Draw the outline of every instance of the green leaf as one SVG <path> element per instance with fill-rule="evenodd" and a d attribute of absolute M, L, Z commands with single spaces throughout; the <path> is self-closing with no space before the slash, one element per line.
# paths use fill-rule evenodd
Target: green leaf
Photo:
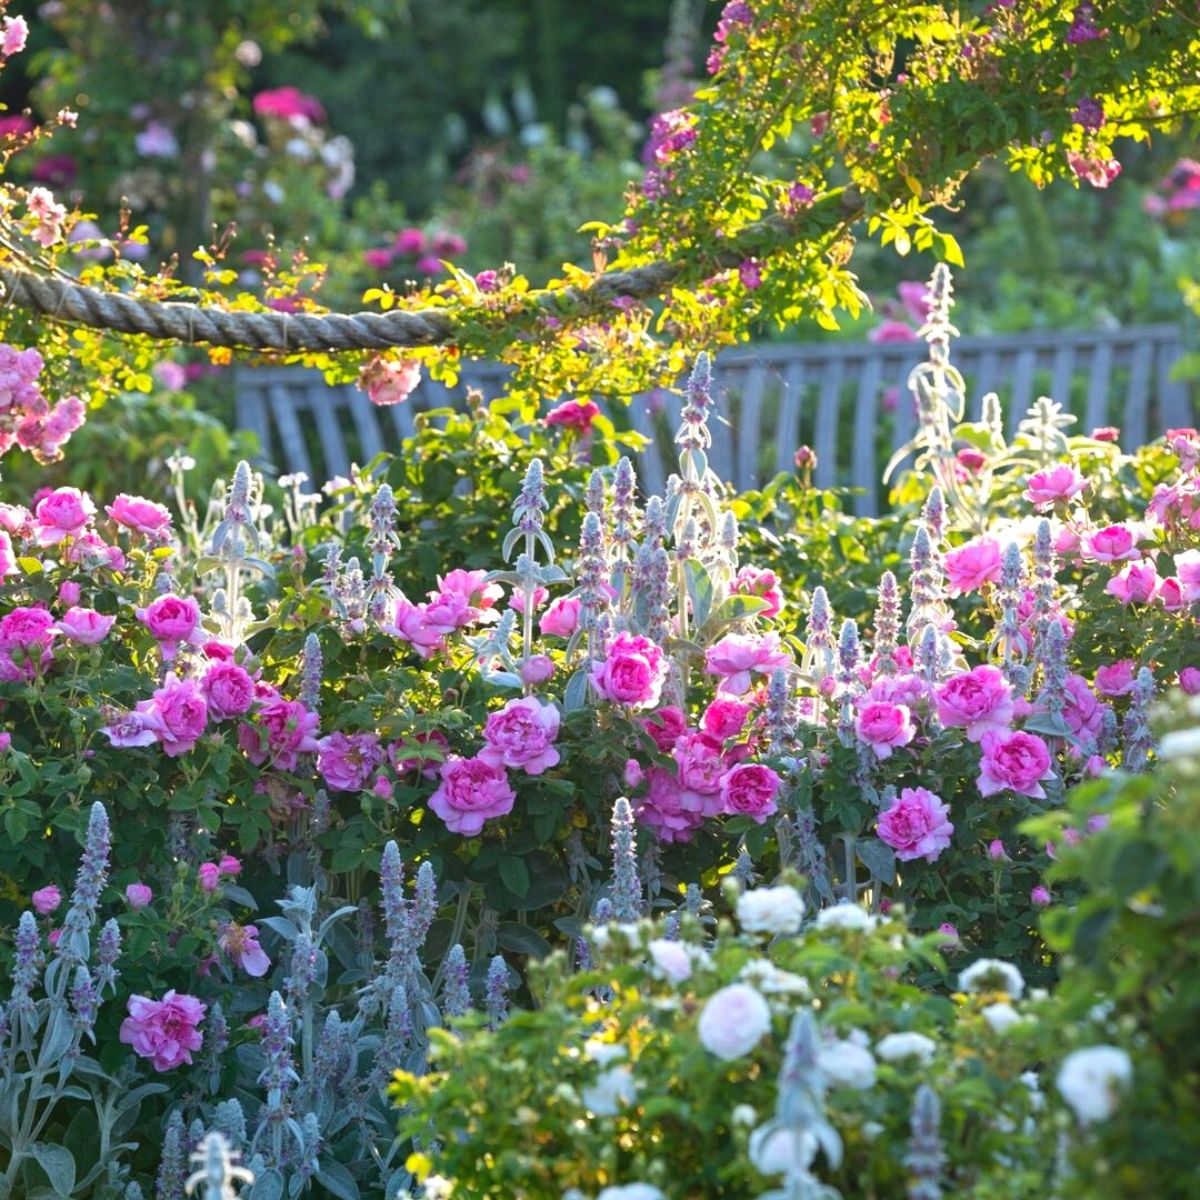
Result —
<path fill-rule="evenodd" d="M 360 1193 L 356 1182 L 346 1166 L 335 1160 L 329 1159 L 322 1162 L 317 1171 L 316 1176 L 317 1181 L 339 1200 L 359 1200 Z"/>
<path fill-rule="evenodd" d="M 499 864 L 499 874 L 506 887 L 519 899 L 523 899 L 528 893 L 531 881 L 528 869 L 523 859 L 516 857 L 504 857 Z"/>
<path fill-rule="evenodd" d="M 1123 846 L 1117 856 L 1112 871 L 1112 885 L 1118 896 L 1124 900 L 1152 885 L 1157 880 L 1166 864 L 1166 855 L 1151 841 L 1139 840 Z"/>
<path fill-rule="evenodd" d="M 497 926 L 497 941 L 501 947 L 512 952 L 527 955 L 537 959 L 542 959 L 551 953 L 552 948 L 549 942 L 533 928 L 518 922 L 502 921 Z"/>
<path fill-rule="evenodd" d="M 698 560 L 690 559 L 685 563 L 685 573 L 687 588 L 691 603 L 694 620 L 697 627 L 701 626 L 707 621 L 712 608 L 714 593 L 712 580 L 704 566 Z"/>
<path fill-rule="evenodd" d="M 859 858 L 871 873 L 874 878 L 887 885 L 891 885 L 895 880 L 896 864 L 894 850 L 878 839 L 867 839 L 856 842 L 856 851 Z"/>

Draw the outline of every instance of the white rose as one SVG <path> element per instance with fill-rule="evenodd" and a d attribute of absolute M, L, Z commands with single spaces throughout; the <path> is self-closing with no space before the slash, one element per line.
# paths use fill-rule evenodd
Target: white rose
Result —
<path fill-rule="evenodd" d="M 816 1156 L 817 1144 L 815 1137 L 806 1131 L 798 1132 L 791 1128 L 770 1122 L 761 1126 L 752 1133 L 749 1143 L 749 1158 L 756 1169 L 763 1175 L 774 1175 L 783 1174 L 797 1167 L 801 1170 L 807 1170 Z"/>
<path fill-rule="evenodd" d="M 1188 729 L 1169 732 L 1163 735 L 1157 748 L 1158 756 L 1165 760 L 1194 757 L 1200 753 L 1200 726 Z"/>
<path fill-rule="evenodd" d="M 874 1086 L 877 1063 L 869 1050 L 849 1040 L 842 1040 L 821 1047 L 818 1053 L 818 1065 L 834 1086 L 843 1086 L 861 1090 Z"/>
<path fill-rule="evenodd" d="M 743 1056 L 753 1049 L 770 1028 L 770 1011 L 765 1000 L 757 990 L 744 984 L 733 984 L 714 993 L 707 1001 L 698 1021 L 698 1035 L 704 1047 L 719 1058 L 730 1060 Z"/>
<path fill-rule="evenodd" d="M 1020 1013 L 1007 1003 L 998 1002 L 986 1006 L 981 1010 L 981 1014 L 987 1023 L 994 1032 L 1002 1034 L 1023 1019 Z"/>
<path fill-rule="evenodd" d="M 993 991 L 1003 991 L 1014 999 L 1019 999 L 1024 991 L 1024 980 L 1017 968 L 1011 964 L 1000 960 L 984 958 L 977 961 L 961 972 L 959 978 L 959 987 L 962 992 Z"/>
<path fill-rule="evenodd" d="M 650 941 L 647 947 L 654 965 L 654 974 L 673 983 L 680 983 L 690 978 L 694 968 L 707 966 L 711 960 L 706 950 L 702 947 L 665 939 L 655 939 Z"/>
<path fill-rule="evenodd" d="M 804 902 L 794 887 L 783 885 L 778 887 L 757 889 L 743 893 L 737 901 L 737 917 L 743 929 L 749 933 L 793 934 L 799 931 L 804 912 Z"/>
<path fill-rule="evenodd" d="M 796 974 L 782 970 L 766 959 L 755 959 L 746 963 L 739 974 L 739 979 L 751 985 L 766 994 L 790 993 L 799 994 L 808 994 L 810 990 L 808 980 Z"/>
<path fill-rule="evenodd" d="M 598 1195 L 597 1200 L 665 1200 L 663 1193 L 657 1187 L 644 1183 L 633 1183 L 620 1186 L 610 1186 L 602 1189 Z"/>
<path fill-rule="evenodd" d="M 604 1067 L 613 1061 L 624 1057 L 626 1053 L 625 1047 L 616 1043 L 607 1042 L 597 1039 L 588 1039 L 584 1045 L 584 1056 Z"/>
<path fill-rule="evenodd" d="M 429 1175 L 424 1182 L 424 1194 L 425 1200 L 448 1200 L 453 1190 L 453 1185 L 451 1181 L 439 1175 Z"/>
<path fill-rule="evenodd" d="M 838 929 L 860 931 L 872 929 L 877 923 L 877 918 L 867 912 L 861 905 L 850 902 L 842 902 L 825 909 L 817 915 L 815 924 L 818 929 Z"/>
<path fill-rule="evenodd" d="M 930 1063 L 938 1047 L 934 1040 L 922 1034 L 914 1032 L 899 1032 L 887 1035 L 876 1044 L 876 1054 L 885 1061 L 893 1062 L 912 1057 L 917 1058 L 921 1064 Z"/>
<path fill-rule="evenodd" d="M 580 1091 L 584 1106 L 595 1116 L 614 1116 L 623 1108 L 633 1103 L 636 1097 L 637 1089 L 631 1070 L 628 1066 L 618 1066 L 603 1072 L 594 1085 L 585 1087 Z"/>
<path fill-rule="evenodd" d="M 753 1125 L 757 1119 L 757 1113 L 753 1106 L 743 1103 L 735 1106 L 731 1113 L 731 1123 L 736 1126 L 741 1125 L 746 1126 Z"/>
<path fill-rule="evenodd" d="M 1100 1045 L 1074 1051 L 1064 1059 L 1056 1080 L 1057 1088 L 1082 1124 L 1105 1120 L 1116 1110 L 1121 1091 L 1132 1083 L 1132 1064 L 1129 1056 L 1122 1048 Z"/>

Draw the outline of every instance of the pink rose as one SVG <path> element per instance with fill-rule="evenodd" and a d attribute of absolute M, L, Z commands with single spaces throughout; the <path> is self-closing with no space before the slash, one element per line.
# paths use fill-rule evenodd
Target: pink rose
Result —
<path fill-rule="evenodd" d="M 51 662 L 50 645 L 56 633 L 55 623 L 49 611 L 40 606 L 17 606 L 0 619 L 0 681 L 15 682 L 30 682 Z"/>
<path fill-rule="evenodd" d="M 443 631 L 432 627 L 426 620 L 427 605 L 415 605 L 405 598 L 398 600 L 392 625 L 383 625 L 383 631 L 408 642 L 423 659 L 431 657 L 444 646 Z M 463 600 L 464 612 L 470 610 Z"/>
<path fill-rule="evenodd" d="M 949 821 L 949 807 L 935 794 L 922 787 L 903 789 L 887 810 L 880 815 L 877 825 L 878 837 L 892 848 L 900 861 L 910 861 L 923 858 L 927 862 L 934 862 L 950 844 L 955 826 Z"/>
<path fill-rule="evenodd" d="M 705 656 L 705 672 L 721 678 L 719 691 L 740 696 L 751 687 L 753 673 L 768 675 L 779 669 L 791 666 L 792 661 L 788 654 L 780 649 L 779 638 L 774 632 L 759 636 L 729 634 L 707 649 Z"/>
<path fill-rule="evenodd" d="M 163 658 L 170 662 L 176 655 L 179 644 L 195 642 L 200 619 L 200 611 L 196 601 L 190 598 L 181 598 L 172 594 L 166 594 L 158 597 L 147 606 L 136 610 L 136 615 L 144 623 L 155 640 L 159 642 Z"/>
<path fill-rule="evenodd" d="M 1057 503 L 1070 501 L 1080 494 L 1088 485 L 1086 478 L 1071 466 L 1063 464 L 1046 471 L 1037 472 L 1027 480 L 1026 497 L 1039 511 L 1045 511 L 1051 508 Z"/>
<path fill-rule="evenodd" d="M 1184 692 L 1189 695 L 1195 695 L 1200 694 L 1200 668 L 1192 667 L 1185 667 L 1179 673 L 1179 685 Z"/>
<path fill-rule="evenodd" d="M 930 685 L 915 674 L 899 674 L 892 676 L 883 676 L 876 680 L 867 691 L 857 700 L 860 706 L 876 702 L 883 702 L 902 705 L 912 710 L 928 702 L 930 697 Z"/>
<path fill-rule="evenodd" d="M 252 706 L 255 696 L 254 681 L 245 669 L 230 660 L 215 660 L 202 678 L 201 685 L 209 707 L 210 714 L 214 720 L 224 720 L 247 713 Z"/>
<path fill-rule="evenodd" d="M 664 753 L 669 753 L 678 739 L 687 732 L 686 719 L 680 710 L 672 706 L 665 706 L 641 720 L 641 725 L 651 737 L 659 750 Z"/>
<path fill-rule="evenodd" d="M 165 541 L 171 532 L 171 513 L 164 505 L 147 499 L 122 493 L 116 496 L 112 504 L 106 506 L 107 513 L 118 524 L 131 531 L 145 536 L 155 542 Z"/>
<path fill-rule="evenodd" d="M 78 605 L 82 594 L 82 590 L 79 584 L 68 579 L 60 585 L 58 593 L 59 602 L 69 608 Z"/>
<path fill-rule="evenodd" d="M 1020 731 L 1002 732 L 993 730 L 984 734 L 981 741 L 983 756 L 978 783 L 981 795 L 986 797 L 1007 790 L 1036 799 L 1045 799 L 1045 793 L 1040 783 L 1053 776 L 1051 755 L 1045 742 L 1038 736 Z"/>
<path fill-rule="evenodd" d="M 702 725 L 704 732 L 720 741 L 724 742 L 741 734 L 751 711 L 750 705 L 725 697 L 718 697 L 712 701 L 703 714 Z"/>
<path fill-rule="evenodd" d="M 728 815 L 745 815 L 751 817 L 756 824 L 761 824 L 776 811 L 776 798 L 781 782 L 778 775 L 770 768 L 757 764 L 739 764 L 727 772 L 721 779 L 720 794 L 724 813 Z"/>
<path fill-rule="evenodd" d="M 1135 603 L 1148 603 L 1155 598 L 1159 584 L 1159 579 L 1153 562 L 1146 560 L 1128 563 L 1120 572 L 1109 580 L 1105 588 L 1106 592 L 1114 596 L 1124 605 Z"/>
<path fill-rule="evenodd" d="M 150 904 L 153 898 L 153 893 L 151 888 L 141 883 L 134 883 L 127 886 L 125 890 L 126 899 L 131 908 L 136 911 L 146 907 Z"/>
<path fill-rule="evenodd" d="M 105 616 L 91 609 L 82 607 L 71 607 L 53 627 L 70 641 L 87 645 L 94 645 L 104 640 L 116 618 L 112 616 Z"/>
<path fill-rule="evenodd" d="M 222 928 L 218 941 L 221 948 L 238 967 L 254 978 L 262 978 L 270 970 L 271 961 L 258 942 L 258 931 L 255 925 L 240 925 L 231 921 Z"/>
<path fill-rule="evenodd" d="M 225 854 L 221 857 L 218 863 L 218 868 L 222 875 L 226 875 L 234 877 L 240 875 L 242 869 L 242 865 L 239 859 L 232 855 Z"/>
<path fill-rule="evenodd" d="M 599 407 L 592 401 L 578 401 L 572 400 L 565 402 L 550 410 L 544 418 L 544 423 L 546 427 L 561 426 L 583 432 L 589 431 L 595 419 L 600 413 Z"/>
<path fill-rule="evenodd" d="M 438 587 L 441 594 L 458 593 L 465 599 L 469 607 L 476 611 L 476 620 L 483 619 L 484 614 L 493 608 L 503 596 L 503 589 L 499 584 L 487 581 L 487 572 L 483 570 L 468 570 L 459 568 L 451 571 L 444 576 L 438 576 Z"/>
<path fill-rule="evenodd" d="M 988 537 L 979 537 L 946 554 L 944 560 L 948 590 L 953 594 L 963 594 L 979 590 L 986 584 L 994 582 L 1000 577 L 1002 562 L 1002 551 L 998 542 Z"/>
<path fill-rule="evenodd" d="M 1108 526 L 1092 532 L 1083 537 L 1081 544 L 1082 557 L 1087 561 L 1102 562 L 1110 562 L 1134 560 L 1141 558 L 1141 552 L 1136 545 L 1139 539 L 1138 532 L 1127 525 L 1119 525 Z"/>
<path fill-rule="evenodd" d="M 436 778 L 449 748 L 449 742 L 441 732 L 436 730 L 428 733 L 418 733 L 409 738 L 390 744 L 387 749 L 387 756 L 394 770 L 400 774 L 419 769 L 423 777 L 430 779 Z M 426 747 L 432 747 L 432 751 L 413 752 Z"/>
<path fill-rule="evenodd" d="M 638 802 L 637 819 L 643 824 L 656 830 L 661 841 L 665 843 L 685 842 L 690 840 L 693 833 L 704 821 L 705 798 L 682 787 L 679 781 L 671 772 L 659 767 L 652 767 L 646 772 L 647 794 Z"/>
<path fill-rule="evenodd" d="M 1030 899 L 1032 904 L 1036 907 L 1040 908 L 1047 907 L 1052 901 L 1051 894 L 1047 888 L 1042 885 L 1037 885 L 1031 890 Z"/>
<path fill-rule="evenodd" d="M 627 760 L 623 769 L 622 777 L 625 788 L 632 792 L 640 786 L 644 778 L 644 774 L 640 764 L 633 758 Z"/>
<path fill-rule="evenodd" d="M 95 505 L 87 495 L 72 487 L 61 487 L 39 500 L 35 508 L 34 538 L 40 546 L 56 545 L 68 537 L 75 538 L 84 532 L 96 510 Z"/>
<path fill-rule="evenodd" d="M 137 711 L 109 713 L 107 723 L 99 730 L 108 737 L 111 745 L 118 748 L 144 747 L 154 744 L 159 740 L 155 722 L 149 713 Z"/>
<path fill-rule="evenodd" d="M 1059 530 L 1054 539 L 1054 550 L 1059 556 L 1065 559 L 1074 559 L 1079 556 L 1081 548 L 1081 538 L 1077 530 L 1065 524 Z"/>
<path fill-rule="evenodd" d="M 966 446 L 957 451 L 956 458 L 959 465 L 969 472 L 977 472 L 987 463 L 988 457 L 984 452 L 973 446 Z"/>
<path fill-rule="evenodd" d="M 138 1056 L 149 1060 L 156 1071 L 161 1072 L 192 1062 L 192 1053 L 200 1050 L 203 1038 L 198 1030 L 206 1011 L 206 1005 L 194 997 L 169 990 L 158 1002 L 137 994 L 128 999 L 128 1015 L 122 1023 L 119 1036 L 122 1043 L 131 1045 Z"/>
<path fill-rule="evenodd" d="M 746 566 L 740 569 L 732 585 L 732 592 L 760 598 L 767 602 L 767 607 L 758 614 L 767 619 L 771 619 L 779 615 L 785 604 L 783 594 L 776 574 L 768 569 L 760 569 L 753 566 Z"/>
<path fill-rule="evenodd" d="M 488 715 L 483 734 L 486 744 L 477 757 L 492 766 L 523 770 L 530 775 L 539 775 L 560 761 L 559 753 L 553 745 L 558 733 L 560 721 L 559 710 L 552 704 L 544 704 L 532 696 L 509 701 L 500 711 Z"/>
<path fill-rule="evenodd" d="M 611 643 L 604 659 L 592 666 L 591 681 L 602 698 L 636 709 L 652 708 L 658 702 L 667 673 L 667 662 L 660 647 L 643 636 L 621 631 Z"/>
<path fill-rule="evenodd" d="M 1094 681 L 1096 690 L 1105 696 L 1116 697 L 1131 693 L 1134 687 L 1135 665 L 1132 660 L 1124 659 L 1097 668 Z"/>
<path fill-rule="evenodd" d="M 915 730 L 909 710 L 905 706 L 881 702 L 872 702 L 862 707 L 855 720 L 855 731 L 860 740 L 870 746 L 878 759 L 888 759 L 895 748 L 906 745 L 914 739 Z"/>
<path fill-rule="evenodd" d="M 539 626 L 542 635 L 569 637 L 573 635 L 578 625 L 581 602 L 578 597 L 560 597 L 552 602 L 540 617 Z"/>
<path fill-rule="evenodd" d="M 206 893 L 214 893 L 220 885 L 221 872 L 218 863 L 204 862 L 197 868 L 197 876 L 200 887 Z"/>
<path fill-rule="evenodd" d="M 31 901 L 36 912 L 41 915 L 48 915 L 52 913 L 61 905 L 62 895 L 58 887 L 53 884 L 44 888 L 34 891 L 31 896 Z"/>
<path fill-rule="evenodd" d="M 10 535 L 6 531 L 0 530 L 0 580 L 20 572 Z"/>
<path fill-rule="evenodd" d="M 524 590 L 515 587 L 510 602 L 510 606 L 519 613 L 524 613 L 526 596 Z M 535 588 L 532 597 L 533 602 L 532 607 L 535 612 L 545 604 L 549 594 L 547 589 L 539 586 Z"/>
<path fill-rule="evenodd" d="M 679 781 L 682 788 L 707 798 L 701 803 L 705 816 L 715 816 L 721 808 L 716 798 L 720 794 L 721 781 L 728 767 L 722 755 L 720 742 L 702 733 L 688 733 L 678 739 L 671 753 L 677 764 Z"/>
<path fill-rule="evenodd" d="M 530 686 L 537 686 L 548 681 L 555 673 L 555 665 L 552 659 L 545 655 L 533 655 L 521 664 L 519 674 L 522 682 Z"/>
<path fill-rule="evenodd" d="M 240 747 L 252 763 L 260 766 L 269 761 L 272 767 L 286 771 L 296 770 L 300 754 L 316 752 L 319 748 L 316 733 L 319 723 L 318 715 L 306 709 L 302 703 L 275 698 L 267 701 L 255 715 L 253 724 L 244 723 L 239 726 L 238 739 Z"/>
<path fill-rule="evenodd" d="M 1188 550 L 1174 556 L 1175 573 L 1181 586 L 1184 600 L 1189 605 L 1200 599 L 1200 550 Z"/>
<path fill-rule="evenodd" d="M 199 684 L 192 678 L 180 679 L 169 672 L 162 686 L 154 692 L 152 700 L 139 702 L 136 709 L 145 716 L 157 734 L 165 752 L 170 757 L 177 757 L 191 750 L 205 729 L 208 715 L 207 702 Z"/>
<path fill-rule="evenodd" d="M 1103 731 L 1105 713 L 1109 707 L 1098 701 L 1083 677 L 1076 674 L 1069 674 L 1065 682 L 1066 700 L 1062 716 L 1074 735 L 1085 741 L 1098 739 Z"/>
<path fill-rule="evenodd" d="M 485 821 L 511 813 L 515 798 L 504 768 L 473 758 L 469 759 L 453 756 L 443 763 L 440 771 L 441 783 L 428 802 L 429 809 L 440 817 L 451 831 L 470 837 L 480 834 Z"/>
<path fill-rule="evenodd" d="M 377 734 L 364 732 L 351 734 L 336 732 L 319 739 L 317 768 L 327 786 L 334 790 L 355 792 L 362 791 L 367 785 L 373 773 L 382 764 L 384 756 Z"/>
<path fill-rule="evenodd" d="M 1188 607 L 1183 588 L 1179 579 L 1175 576 L 1168 576 L 1161 579 L 1156 599 L 1167 612 L 1180 612 Z"/>
<path fill-rule="evenodd" d="M 969 741 L 978 742 L 988 730 L 1005 730 L 1012 722 L 1015 710 L 1011 687 L 999 669 L 988 665 L 981 665 L 968 672 L 954 676 L 935 691 L 938 718 L 942 725 L 948 727 L 964 727 Z"/>

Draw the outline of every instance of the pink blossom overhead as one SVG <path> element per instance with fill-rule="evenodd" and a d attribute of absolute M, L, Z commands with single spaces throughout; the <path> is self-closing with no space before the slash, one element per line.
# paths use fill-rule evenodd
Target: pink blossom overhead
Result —
<path fill-rule="evenodd" d="M 600 412 L 599 406 L 591 400 L 581 401 L 570 400 L 558 405 L 550 410 L 544 418 L 544 424 L 548 427 L 561 426 L 583 432 L 589 431 Z"/>

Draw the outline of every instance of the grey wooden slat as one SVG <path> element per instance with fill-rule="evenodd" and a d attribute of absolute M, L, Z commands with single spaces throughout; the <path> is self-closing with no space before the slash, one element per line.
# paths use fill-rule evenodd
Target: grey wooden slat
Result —
<path fill-rule="evenodd" d="M 894 434 L 892 451 L 897 450 L 911 440 L 915 431 L 916 421 L 913 396 L 908 386 L 908 376 L 911 370 L 901 359 L 890 363 L 885 363 L 884 382 L 885 388 L 895 386 L 898 393 L 894 415 Z"/>
<path fill-rule="evenodd" d="M 732 372 L 717 370 L 713 372 L 713 393 L 715 402 L 708 422 L 712 438 L 712 444 L 708 452 L 709 465 L 722 481 L 732 481 L 734 476 L 733 431 L 730 416 L 730 405 L 728 399 L 728 392 L 732 383 L 740 377 L 744 377 L 745 371 L 741 369 Z"/>
<path fill-rule="evenodd" d="M 1036 360 L 1035 350 L 1026 348 L 1019 351 L 1016 357 L 1012 380 L 1012 386 L 1007 408 L 1007 419 L 1008 437 L 1012 437 L 1020 420 L 1024 418 L 1033 400 L 1032 396 Z"/>
<path fill-rule="evenodd" d="M 855 497 L 855 512 L 860 516 L 874 516 L 877 512 L 877 485 L 880 472 L 876 450 L 877 414 L 882 375 L 882 364 L 880 358 L 870 358 L 864 363 L 859 385 L 854 415 L 854 436 L 852 456 L 852 485 L 864 489 L 863 494 Z"/>
<path fill-rule="evenodd" d="M 312 407 L 319 441 L 324 460 L 324 468 L 327 476 L 349 476 L 350 458 L 344 431 L 344 421 L 338 418 L 344 416 L 344 404 L 338 404 L 342 397 L 339 391 L 330 389 L 312 397 Z"/>
<path fill-rule="evenodd" d="M 650 396 L 643 394 L 634 397 L 631 403 L 630 417 L 633 428 L 651 439 L 650 443 L 638 457 L 638 465 L 644 489 L 647 495 L 662 495 L 665 485 L 665 479 L 661 449 L 658 438 L 654 413 L 650 409 Z"/>
<path fill-rule="evenodd" d="M 794 456 L 799 444 L 799 432 L 803 401 L 804 375 L 805 368 L 801 361 L 793 360 L 788 362 L 784 372 L 776 432 L 777 445 L 776 449 L 775 468 L 777 474 L 791 470 L 794 465 Z"/>
<path fill-rule="evenodd" d="M 741 399 L 741 403 L 735 430 L 737 443 L 737 471 L 733 481 L 738 491 L 753 489 L 758 485 L 758 462 L 760 450 L 760 430 L 767 371 L 765 365 L 757 364 L 750 369 Z"/>
<path fill-rule="evenodd" d="M 981 397 L 991 392 L 996 392 L 1000 390 L 997 379 L 1000 360 L 1000 353 L 995 349 L 986 349 L 980 355 L 978 368 L 975 380 L 975 392 Z M 953 346 L 951 353 L 953 359 Z"/>
<path fill-rule="evenodd" d="M 1171 369 L 1183 352 L 1177 334 L 1171 338 L 1164 338 L 1157 343 L 1156 366 L 1159 423 L 1163 429 L 1192 426 L 1195 421 L 1195 413 L 1189 394 L 1188 385 L 1182 381 L 1175 381 L 1170 378 Z"/>
<path fill-rule="evenodd" d="M 1108 401 L 1112 360 L 1112 345 L 1110 341 L 1098 341 L 1093 351 L 1089 374 L 1084 425 L 1086 433 L 1095 428 L 1108 424 Z"/>
<path fill-rule="evenodd" d="M 235 413 L 236 426 L 249 432 L 256 438 L 259 456 L 269 460 L 273 450 L 269 419 L 267 394 L 262 388 L 254 386 L 253 380 L 244 380 L 240 372 L 236 380 Z"/>
<path fill-rule="evenodd" d="M 1068 411 L 1071 407 L 1071 381 L 1074 373 L 1075 353 L 1073 345 L 1067 341 L 1055 348 L 1052 372 L 1052 379 L 1050 397 Z"/>
<path fill-rule="evenodd" d="M 420 408 L 437 407 L 427 402 L 428 393 L 423 392 L 429 381 L 423 381 L 404 403 L 389 406 L 391 420 L 396 432 L 397 440 L 401 442 L 415 434 L 414 411 L 414 405 L 424 399 L 426 403 L 420 404 Z"/>
<path fill-rule="evenodd" d="M 835 484 L 837 477 L 836 451 L 837 447 L 836 435 L 846 363 L 841 356 L 829 358 L 819 377 L 815 421 L 814 448 L 818 459 L 814 479 L 815 484 L 820 488 L 829 488 Z"/>
<path fill-rule="evenodd" d="M 269 390 L 271 413 L 280 432 L 280 456 L 286 473 L 303 472 L 314 486 L 319 487 L 325 480 L 316 478 L 309 457 L 302 430 L 298 418 L 298 410 L 289 387 L 281 384 L 272 384 Z"/>
<path fill-rule="evenodd" d="M 1149 408 L 1149 397 L 1150 379 L 1154 350 L 1153 344 L 1148 340 L 1140 341 L 1134 346 L 1129 368 L 1129 378 L 1122 424 L 1122 442 L 1131 448 L 1142 445 L 1147 439 Z"/>
<path fill-rule="evenodd" d="M 379 407 L 372 404 L 368 396 L 356 389 L 347 388 L 345 399 L 361 445 L 364 463 L 370 461 L 385 448 L 377 413 Z"/>

